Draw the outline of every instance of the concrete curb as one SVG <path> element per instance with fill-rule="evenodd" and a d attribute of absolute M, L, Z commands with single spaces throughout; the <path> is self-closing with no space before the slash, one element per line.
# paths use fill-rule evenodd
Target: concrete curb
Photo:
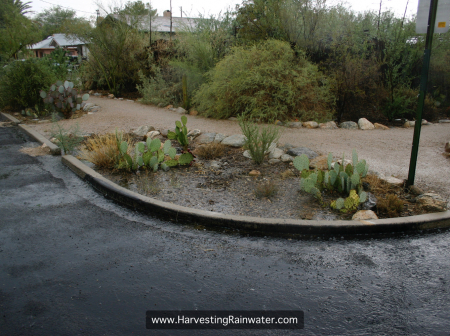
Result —
<path fill-rule="evenodd" d="M 13 125 L 17 125 L 21 124 L 21 121 L 19 120 L 7 113 L 1 112 L 1 115 L 5 118 L 9 120 L 9 121 L 13 123 Z"/>
<path fill-rule="evenodd" d="M 48 146 L 52 155 L 61 155 L 61 150 L 57 145 L 53 144 L 53 143 L 38 132 L 32 129 L 26 125 L 24 124 L 19 124 L 18 126 L 26 133 L 37 141 Z"/>
<path fill-rule="evenodd" d="M 142 211 L 149 214 L 176 222 L 181 221 L 182 223 L 191 222 L 209 226 L 228 227 L 253 231 L 281 234 L 299 234 L 312 235 L 321 234 L 338 235 L 400 232 L 416 230 L 435 229 L 450 227 L 450 211 L 416 216 L 366 221 L 323 221 L 249 217 L 229 215 L 184 207 L 146 197 L 119 186 L 105 178 L 71 155 L 64 155 L 61 161 L 81 178 L 89 183 L 97 190 L 105 196 L 114 200 L 119 203 L 136 210 Z"/>

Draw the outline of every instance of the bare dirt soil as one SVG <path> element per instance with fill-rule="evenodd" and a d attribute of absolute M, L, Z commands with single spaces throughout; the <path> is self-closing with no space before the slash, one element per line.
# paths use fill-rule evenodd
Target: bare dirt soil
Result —
<path fill-rule="evenodd" d="M 283 132 L 279 142 L 292 144 L 296 147 L 307 147 L 322 155 L 330 152 L 336 157 L 341 157 L 343 153 L 350 159 L 352 149 L 356 149 L 360 159 L 364 159 L 369 163 L 370 169 L 386 176 L 394 176 L 401 179 L 407 179 L 414 130 L 410 128 L 392 128 L 388 130 L 357 130 L 337 129 L 333 130 L 317 129 L 292 129 L 283 127 Z M 166 109 L 145 105 L 130 101 L 91 97 L 87 101 L 100 106 L 99 111 L 81 116 L 75 119 L 59 121 L 63 127 L 68 128 L 78 123 L 83 132 L 95 134 L 113 132 L 117 128 L 125 132 L 129 132 L 143 125 L 150 125 L 158 129 L 173 128 L 176 120 L 180 120 L 180 114 Z M 450 140 L 450 124 L 433 124 L 422 126 L 421 139 L 416 174 L 415 185 L 427 192 L 437 192 L 449 201 L 450 196 L 450 159 L 444 152 L 445 142 Z M 233 176 L 247 175 L 251 168 L 251 159 L 249 165 L 241 167 L 239 171 L 217 174 L 217 182 L 210 177 L 210 185 L 218 188 L 202 188 L 198 181 L 194 181 L 185 188 L 178 188 L 179 199 L 186 198 L 182 205 L 191 206 L 196 202 L 192 195 L 193 189 L 203 190 L 206 194 L 211 190 L 221 190 L 221 183 L 228 183 L 227 189 L 220 192 L 223 196 L 218 198 L 211 196 L 205 209 L 217 212 L 221 206 L 232 207 L 227 205 L 221 205 L 218 199 L 231 199 L 225 193 L 232 193 L 233 189 L 242 189 L 242 183 L 256 183 L 255 179 L 246 177 L 236 182 L 229 174 L 236 174 Z M 272 199 L 257 199 L 249 197 L 242 202 L 235 212 L 250 215 L 264 215 L 264 210 L 271 208 L 285 214 L 294 213 L 296 218 L 300 217 L 309 218 L 311 214 L 302 214 L 300 210 L 289 211 L 276 201 L 276 197 Z M 200 116 L 188 116 L 188 129 L 199 129 L 203 132 L 215 132 L 229 135 L 241 133 L 237 121 L 208 119 Z M 306 197 L 298 194 L 298 178 L 279 180 L 279 196 L 286 193 L 293 203 L 293 210 L 300 200 L 295 197 Z M 159 193 L 166 200 L 174 199 L 170 189 L 184 183 L 183 174 L 170 173 L 166 176 L 168 188 L 161 184 Z M 45 123 L 31 126 L 50 138 L 51 124 Z M 284 164 L 274 167 L 265 167 L 279 174 L 290 168 Z M 261 208 L 252 214 L 252 209 Z M 264 174 L 262 178 L 267 178 L 268 173 Z M 149 189 L 151 193 L 157 191 Z M 131 182 L 121 181 L 126 184 Z"/>

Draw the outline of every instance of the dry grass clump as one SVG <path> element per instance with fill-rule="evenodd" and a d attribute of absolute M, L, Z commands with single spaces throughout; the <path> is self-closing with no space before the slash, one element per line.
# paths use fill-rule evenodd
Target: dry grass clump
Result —
<path fill-rule="evenodd" d="M 115 134 L 111 133 L 107 133 L 109 134 L 96 135 L 86 140 L 78 158 L 84 160 L 91 162 L 100 168 L 114 168 L 117 164 L 119 160 L 120 155 Z M 125 136 L 122 140 L 129 141 Z"/>
<path fill-rule="evenodd" d="M 226 146 L 220 143 L 216 143 L 212 142 L 211 143 L 201 146 L 200 146 L 194 150 L 194 154 L 199 157 L 205 159 L 209 160 L 221 157 L 224 155 Z"/>
<path fill-rule="evenodd" d="M 255 195 L 258 199 L 265 198 L 270 198 L 268 199 L 275 197 L 278 192 L 278 187 L 276 183 L 275 184 L 272 180 L 268 180 L 261 183 L 260 183 L 256 186 Z"/>
<path fill-rule="evenodd" d="M 378 176 L 370 174 L 365 177 L 362 181 L 369 184 L 368 190 L 374 194 L 381 195 L 386 195 L 395 191 L 399 192 L 401 189 L 400 187 L 392 185 L 381 179 Z"/>
<path fill-rule="evenodd" d="M 403 210 L 404 205 L 402 200 L 397 196 L 394 194 L 387 194 L 385 198 L 381 198 L 378 200 L 377 207 L 377 211 L 380 213 L 385 214 L 389 217 L 398 217 Z"/>
<path fill-rule="evenodd" d="M 293 171 L 289 169 L 286 170 L 280 174 L 282 179 L 285 179 L 295 177 L 295 175 Z"/>

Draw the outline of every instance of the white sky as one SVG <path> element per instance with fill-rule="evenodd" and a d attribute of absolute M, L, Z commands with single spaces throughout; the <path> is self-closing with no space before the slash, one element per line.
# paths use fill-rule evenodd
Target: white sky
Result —
<path fill-rule="evenodd" d="M 216 14 L 229 8 L 234 9 L 236 4 L 242 3 L 242 1 L 234 0 L 172 0 L 172 11 L 174 16 L 180 16 L 180 6 L 185 14 L 182 16 L 197 17 L 199 12 L 205 15 Z M 34 13 L 38 13 L 55 5 L 69 8 L 77 11 L 77 16 L 83 16 L 88 18 L 91 16 L 95 17 L 97 6 L 93 0 L 31 0 L 30 4 Z M 399 16 L 403 15 L 407 2 L 408 4 L 408 17 L 417 13 L 418 0 L 382 0 L 382 10 L 391 9 Z M 378 12 L 380 4 L 380 0 L 347 0 L 346 3 L 356 11 L 360 11 L 373 10 Z M 162 12 L 170 8 L 170 0 L 151 0 L 152 7 L 157 9 L 158 15 L 162 15 Z M 120 4 L 120 1 L 110 0 L 102 0 L 104 7 L 115 6 L 114 4 Z M 327 3 L 337 3 L 339 0 L 328 0 Z M 150 0 L 141 0 L 146 4 Z M 128 1 L 124 0 L 121 3 L 125 3 Z M 22 0 L 24 3 L 28 0 Z"/>

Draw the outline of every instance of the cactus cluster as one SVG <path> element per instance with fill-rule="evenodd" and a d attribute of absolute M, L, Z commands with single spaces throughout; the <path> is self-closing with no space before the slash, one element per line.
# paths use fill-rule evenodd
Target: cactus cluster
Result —
<path fill-rule="evenodd" d="M 185 165 L 190 164 L 194 160 L 194 156 L 188 148 L 189 144 L 189 140 L 187 134 L 188 134 L 188 130 L 186 126 L 187 122 L 187 116 L 182 116 L 181 121 L 176 121 L 176 125 L 175 132 L 169 131 L 167 135 L 168 139 L 177 140 L 182 147 L 182 151 L 183 151 L 182 155 L 178 159 L 180 165 Z"/>
<path fill-rule="evenodd" d="M 45 104 L 51 108 L 52 112 L 61 112 L 66 118 L 70 118 L 75 111 L 81 109 L 85 105 L 84 101 L 88 100 L 90 94 L 85 94 L 81 96 L 78 96 L 78 91 L 74 87 L 74 83 L 67 81 L 64 82 L 58 81 L 55 84 L 51 85 L 50 89 L 48 93 L 42 90 L 40 91 L 40 95 L 43 99 Z"/>
<path fill-rule="evenodd" d="M 345 164 L 344 156 L 342 159 L 342 164 L 337 163 L 332 163 L 333 157 L 331 153 L 328 156 L 327 162 L 328 166 L 328 171 L 318 170 L 312 173 L 309 169 L 309 158 L 304 154 L 295 158 L 293 163 L 296 168 L 301 172 L 300 189 L 311 194 L 323 203 L 322 190 L 335 191 L 341 194 L 349 195 L 345 198 L 340 198 L 331 202 L 330 206 L 335 209 L 345 212 L 353 211 L 357 209 L 359 203 L 364 203 L 367 199 L 367 193 L 363 190 L 361 179 L 367 175 L 368 170 L 368 166 L 365 160 L 358 161 L 358 156 L 355 150 L 353 150 L 352 160 L 353 164 Z"/>

